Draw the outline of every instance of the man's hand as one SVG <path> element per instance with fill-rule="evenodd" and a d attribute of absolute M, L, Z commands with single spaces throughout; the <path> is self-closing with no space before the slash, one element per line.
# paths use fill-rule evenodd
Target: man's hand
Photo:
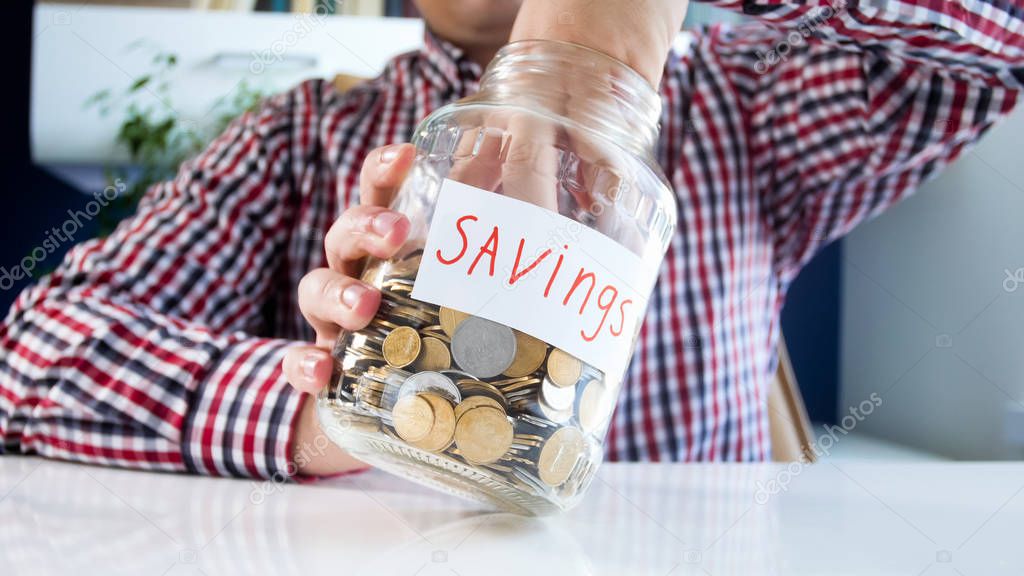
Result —
<path fill-rule="evenodd" d="M 312 270 L 299 284 L 299 303 L 301 312 L 317 333 L 315 345 L 296 346 L 288 350 L 283 361 L 284 373 L 293 387 L 314 395 L 330 381 L 333 364 L 330 351 L 341 330 L 355 331 L 364 328 L 373 317 L 380 303 L 380 291 L 358 280 L 366 256 L 388 259 L 399 250 L 409 234 L 410 224 L 406 217 L 387 208 L 412 165 L 415 153 L 411 144 L 400 144 L 374 150 L 366 158 L 360 176 L 360 205 L 349 208 L 332 225 L 325 238 L 328 267 Z M 324 456 L 296 459 L 299 473 L 309 475 L 333 474 L 364 467 L 364 465 L 331 444 Z M 293 454 L 306 453 L 304 447 L 325 445 L 316 438 L 322 434 L 315 412 L 315 400 L 307 398 L 293 430 Z"/>
<path fill-rule="evenodd" d="M 510 37 L 511 41 L 538 39 L 574 42 L 602 52 L 623 62 L 645 77 L 651 85 L 656 87 L 660 82 L 669 48 L 680 29 L 688 6 L 688 0 L 524 0 Z"/>

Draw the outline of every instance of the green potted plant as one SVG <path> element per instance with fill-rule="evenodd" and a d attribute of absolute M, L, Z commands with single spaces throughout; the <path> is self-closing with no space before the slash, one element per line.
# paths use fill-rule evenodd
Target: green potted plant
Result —
<path fill-rule="evenodd" d="M 132 213 L 139 200 L 153 183 L 173 178 L 180 164 L 197 153 L 233 119 L 256 106 L 265 95 L 243 79 L 232 92 L 219 99 L 199 123 L 182 117 L 172 104 L 170 93 L 170 76 L 179 63 L 177 55 L 150 47 L 152 70 L 134 79 L 125 88 L 101 90 L 85 102 L 86 109 L 96 109 L 104 118 L 123 111 L 115 142 L 127 150 L 129 161 L 127 165 L 111 164 L 104 168 L 108 185 L 120 180 L 126 183 L 126 189 L 98 217 L 98 236 L 109 235 L 121 220 Z M 147 48 L 140 40 L 129 46 L 129 50 Z"/>

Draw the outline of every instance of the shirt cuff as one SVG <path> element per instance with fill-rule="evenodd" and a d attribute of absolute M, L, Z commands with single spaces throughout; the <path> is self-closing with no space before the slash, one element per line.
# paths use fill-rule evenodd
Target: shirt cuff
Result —
<path fill-rule="evenodd" d="M 220 360 L 199 384 L 190 402 L 183 434 L 182 453 L 187 470 L 198 474 L 285 480 L 296 474 L 290 452 L 293 424 L 301 406 L 301 393 L 288 384 L 283 375 L 281 364 L 285 351 L 292 343 L 283 340 L 247 339 L 228 345 L 222 352 Z"/>

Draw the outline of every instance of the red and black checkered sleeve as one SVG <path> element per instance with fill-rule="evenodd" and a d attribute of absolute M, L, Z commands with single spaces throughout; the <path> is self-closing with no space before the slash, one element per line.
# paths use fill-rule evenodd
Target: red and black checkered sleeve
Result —
<path fill-rule="evenodd" d="M 135 215 L 121 223 L 112 236 L 73 247 L 56 271 L 22 293 L 0 327 L 0 435 L 3 453 L 32 453 L 55 458 L 118 466 L 236 476 L 269 477 L 288 473 L 291 422 L 299 410 L 300 396 L 285 381 L 279 368 L 286 341 L 260 338 L 265 297 L 272 289 L 293 211 L 291 165 L 303 155 L 296 142 L 311 142 L 315 134 L 297 139 L 302 124 L 292 119 L 307 116 L 310 104 L 301 102 L 302 89 L 275 97 L 232 123 L 205 151 L 182 166 L 175 179 L 153 186 L 142 200 Z"/>
<path fill-rule="evenodd" d="M 763 23 L 711 31 L 707 43 L 743 104 L 756 187 L 761 192 L 764 217 L 774 242 L 775 264 L 784 283 L 790 281 L 819 248 L 900 200 L 963 153 L 998 119 L 1010 113 L 1024 84 L 1024 2 L 999 0 L 843 0 L 794 3 L 756 0 L 716 3 L 756 17 Z"/>

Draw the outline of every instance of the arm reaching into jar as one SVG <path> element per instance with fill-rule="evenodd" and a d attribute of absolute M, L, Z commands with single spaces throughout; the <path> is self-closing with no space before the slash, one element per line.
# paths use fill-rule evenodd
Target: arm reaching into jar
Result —
<path fill-rule="evenodd" d="M 689 4 L 688 0 L 641 0 L 598 2 L 590 0 L 525 0 L 513 28 L 511 36 L 512 41 L 533 39 L 556 40 L 576 43 L 599 51 L 624 63 L 638 72 L 653 86 L 657 87 L 662 77 L 665 60 L 674 39 L 681 28 Z"/>

